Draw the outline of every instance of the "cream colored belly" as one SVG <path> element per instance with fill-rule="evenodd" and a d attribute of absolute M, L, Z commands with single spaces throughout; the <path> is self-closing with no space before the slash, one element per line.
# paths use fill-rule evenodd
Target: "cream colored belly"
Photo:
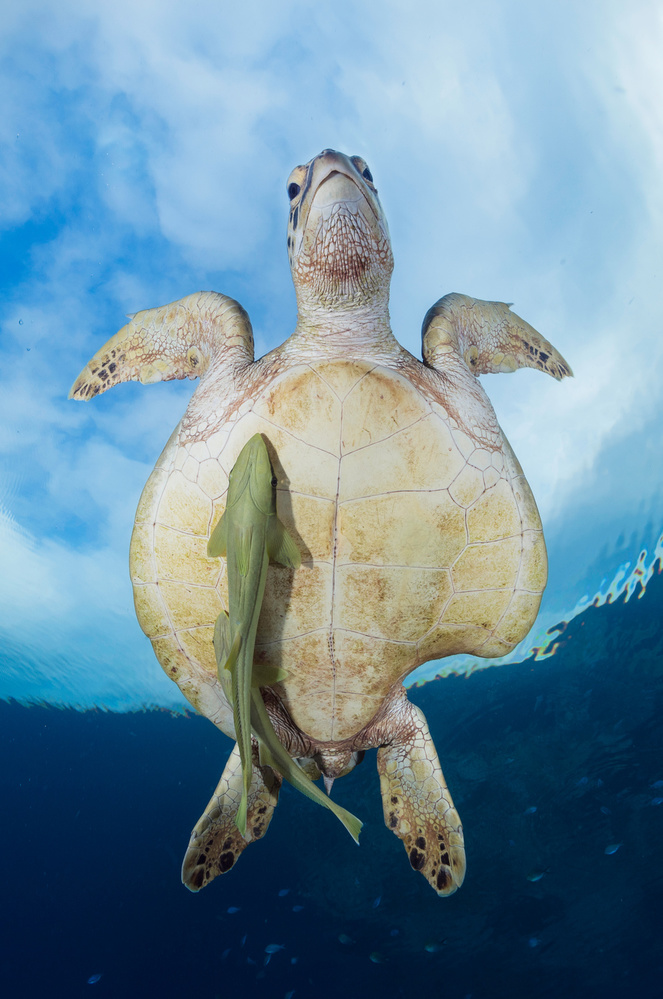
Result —
<path fill-rule="evenodd" d="M 278 479 L 277 512 L 298 542 L 304 562 L 297 572 L 271 565 L 258 633 L 257 659 L 287 668 L 289 676 L 278 689 L 296 725 L 311 736 L 323 741 L 350 738 L 372 718 L 390 687 L 421 662 L 459 652 L 498 657 L 511 649 L 532 624 L 545 580 L 545 552 L 536 510 L 525 482 L 500 454 L 483 453 L 447 425 L 444 410 L 403 387 L 404 380 L 364 365 L 328 364 L 293 370 L 280 384 L 267 392 L 228 429 L 180 448 L 172 438 L 145 489 L 136 520 L 131 560 L 138 617 L 162 665 L 196 706 L 220 693 L 211 638 L 215 621 L 228 602 L 223 560 L 207 558 L 206 540 L 224 509 L 227 475 L 244 443 L 257 431 L 267 440 Z"/>

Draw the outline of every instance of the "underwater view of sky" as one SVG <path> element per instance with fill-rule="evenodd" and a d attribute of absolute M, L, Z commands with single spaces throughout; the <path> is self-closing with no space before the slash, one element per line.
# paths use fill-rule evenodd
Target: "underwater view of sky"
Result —
<path fill-rule="evenodd" d="M 449 291 L 509 303 L 564 354 L 576 376 L 561 383 L 530 370 L 481 379 L 539 503 L 549 548 L 550 576 L 537 634 L 631 572 L 643 550 L 648 565 L 663 526 L 661 272 L 663 233 L 663 7 L 647 0 L 440 2 L 244 2 L 51 2 L 25 1 L 0 7 L 1 364 L 0 369 L 0 635 L 3 646 L 0 699 L 125 709 L 151 705 L 178 708 L 186 702 L 161 670 L 135 619 L 127 562 L 132 524 L 141 489 L 195 386 L 190 382 L 120 386 L 89 404 L 67 402 L 68 389 L 87 361 L 131 314 L 209 288 L 239 299 L 252 318 L 258 357 L 284 340 L 295 326 L 295 300 L 286 256 L 287 176 L 326 146 L 363 156 L 371 168 L 390 227 L 395 259 L 391 311 L 395 336 L 418 357 L 421 321 L 430 305 Z"/>

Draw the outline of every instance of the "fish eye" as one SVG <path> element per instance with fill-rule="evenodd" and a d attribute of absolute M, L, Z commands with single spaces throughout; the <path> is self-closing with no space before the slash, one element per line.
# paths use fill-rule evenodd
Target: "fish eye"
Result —
<path fill-rule="evenodd" d="M 362 171 L 362 175 L 365 179 L 371 183 L 373 182 L 373 177 L 371 172 L 369 168 L 367 167 Z"/>
<path fill-rule="evenodd" d="M 299 184 L 293 183 L 289 183 L 287 190 L 288 196 L 291 201 L 298 195 L 301 189 Z"/>

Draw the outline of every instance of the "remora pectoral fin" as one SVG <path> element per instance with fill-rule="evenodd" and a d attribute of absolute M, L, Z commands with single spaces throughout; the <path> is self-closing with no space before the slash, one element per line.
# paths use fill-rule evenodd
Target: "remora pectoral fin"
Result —
<path fill-rule="evenodd" d="M 301 556 L 296 544 L 277 516 L 270 516 L 267 527 L 267 550 L 270 560 L 291 568 L 298 568 L 301 564 Z"/>
<path fill-rule="evenodd" d="M 225 510 L 210 537 L 207 548 L 208 557 L 226 557 L 227 553 L 227 519 Z"/>
<path fill-rule="evenodd" d="M 271 686 L 287 678 L 288 672 L 286 669 L 253 662 L 251 686 L 255 687 L 264 687 Z"/>

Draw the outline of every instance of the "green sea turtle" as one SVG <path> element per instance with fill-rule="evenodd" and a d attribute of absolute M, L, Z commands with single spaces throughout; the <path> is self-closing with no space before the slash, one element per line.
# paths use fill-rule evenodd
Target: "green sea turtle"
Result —
<path fill-rule="evenodd" d="M 535 621 L 548 568 L 540 518 L 527 482 L 476 375 L 530 366 L 559 378 L 572 373 L 558 351 L 506 306 L 451 293 L 429 309 L 422 327 L 423 363 L 398 344 L 389 326 L 388 297 L 393 261 L 388 229 L 366 161 L 327 150 L 293 171 L 287 185 L 290 207 L 287 242 L 298 307 L 297 327 L 284 344 L 255 361 L 249 317 L 237 302 L 218 293 L 199 292 L 166 306 L 137 313 L 90 361 L 72 387 L 71 397 L 86 400 L 120 382 L 200 377 L 199 385 L 150 476 L 137 510 L 130 560 L 137 616 L 161 664 L 195 708 L 233 738 L 232 711 L 218 679 L 213 642 L 214 622 L 228 606 L 225 562 L 207 555 L 208 539 L 224 510 L 230 472 L 244 444 L 256 433 L 263 435 L 277 480 L 277 514 L 300 548 L 301 568 L 269 565 L 255 648 L 255 662 L 287 671 L 286 679 L 260 689 L 267 711 L 283 745 L 313 778 L 322 775 L 329 792 L 333 779 L 349 772 L 368 749 L 375 747 L 386 823 L 404 843 L 411 864 L 443 896 L 462 884 L 466 865 L 462 831 L 423 713 L 408 701 L 402 682 L 411 671 L 428 660 L 463 652 L 490 658 L 507 654 Z M 215 793 L 193 832 L 183 866 L 183 882 L 194 891 L 231 868 L 246 845 L 265 834 L 282 784 L 279 772 L 261 763 L 255 743 L 245 838 L 234 823 L 242 791 L 240 757 L 235 745 Z"/>

